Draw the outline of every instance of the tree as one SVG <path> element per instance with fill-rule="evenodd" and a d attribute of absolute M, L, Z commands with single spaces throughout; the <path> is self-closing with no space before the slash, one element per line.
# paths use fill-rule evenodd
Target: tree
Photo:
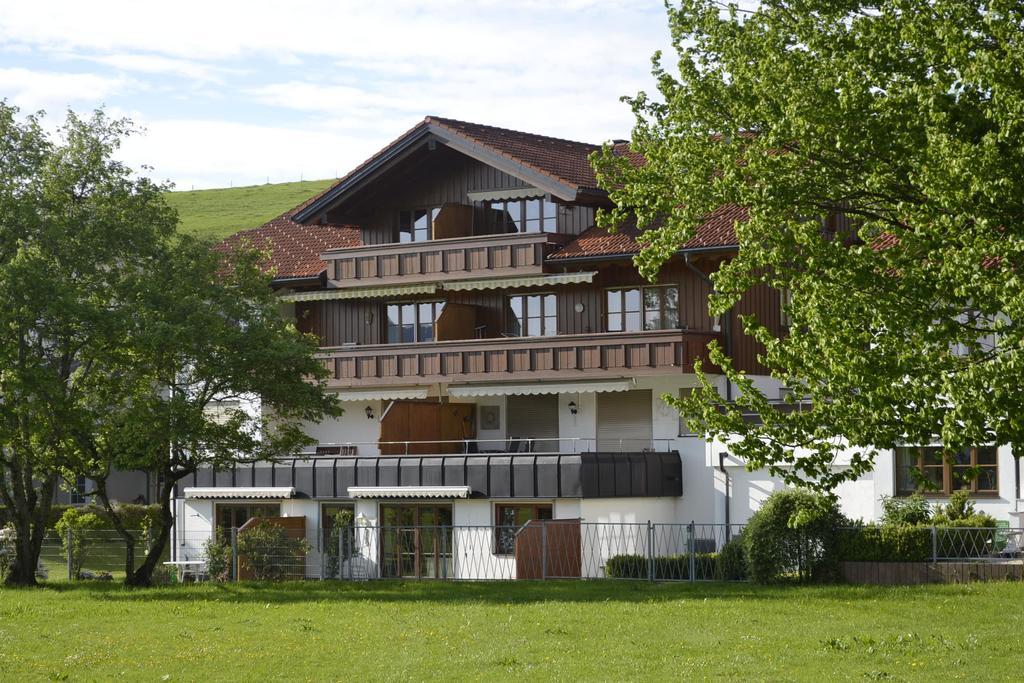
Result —
<path fill-rule="evenodd" d="M 328 371 L 317 357 L 318 341 L 301 333 L 281 314 L 280 305 L 259 265 L 267 255 L 244 247 L 226 258 L 202 241 L 181 237 L 167 246 L 132 289 L 135 297 L 134 322 L 120 348 L 100 349 L 92 359 L 97 366 L 79 409 L 76 442 L 90 478 L 96 481 L 96 494 L 126 543 L 126 585 L 148 585 L 168 541 L 172 524 L 171 496 L 176 484 L 202 467 L 223 468 L 237 463 L 276 459 L 312 442 L 303 430 L 304 423 L 341 414 L 339 403 L 322 388 Z M 134 566 L 134 539 L 106 494 L 106 477 L 114 468 L 144 470 L 158 474 L 161 521 L 142 564 Z"/>
<path fill-rule="evenodd" d="M 120 293 L 139 259 L 174 234 L 175 216 L 161 198 L 166 188 L 135 176 L 112 156 L 121 140 L 133 130 L 127 122 L 110 120 L 101 111 L 85 120 L 70 112 L 54 136 L 45 135 L 38 116 L 19 117 L 18 110 L 0 101 L 0 291 L 5 305 L 0 309 L 0 501 L 9 511 L 14 527 L 15 561 L 5 580 L 9 584 L 32 585 L 51 506 L 63 471 L 76 468 L 68 429 L 75 404 L 96 367 L 85 358 L 89 349 L 118 346 L 129 314 Z"/>
<path fill-rule="evenodd" d="M 710 358 L 739 390 L 734 404 L 721 399 L 701 370 L 702 387 L 677 405 L 694 428 L 710 437 L 731 438 L 731 451 L 785 479 L 828 490 L 871 469 L 877 449 L 938 439 L 951 450 L 981 442 L 1007 444 L 1024 453 L 1024 339 L 1022 335 L 1024 218 L 1024 5 L 1014 0 L 766 0 L 749 13 L 711 0 L 685 0 L 667 10 L 673 43 L 679 55 L 677 75 L 667 71 L 656 54 L 653 66 L 660 96 L 628 98 L 636 118 L 631 147 L 647 160 L 636 168 L 607 148 L 595 160 L 600 180 L 618 207 L 600 219 L 611 227 L 633 213 L 644 232 L 638 264 L 648 278 L 693 233 L 701 217 L 728 203 L 748 208 L 749 220 L 736 226 L 738 253 L 714 273 L 711 313 L 724 314 L 754 284 L 765 283 L 788 295 L 789 333 L 777 339 L 753 316 L 742 318 L 744 331 L 765 346 L 761 358 L 771 374 L 812 407 L 797 411 L 779 409 L 714 345 Z M 853 453 L 849 468 L 831 467 L 842 447 Z M 749 411 L 761 414 L 762 424 L 742 420 Z"/>

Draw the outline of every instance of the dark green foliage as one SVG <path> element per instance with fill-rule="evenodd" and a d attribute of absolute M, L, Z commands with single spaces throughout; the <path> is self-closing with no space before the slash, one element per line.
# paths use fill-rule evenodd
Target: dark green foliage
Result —
<path fill-rule="evenodd" d="M 205 541 L 203 545 L 203 556 L 205 560 L 207 576 L 213 581 L 222 582 L 231 579 L 232 561 L 230 541 L 223 530 L 217 530 L 215 534 Z"/>
<path fill-rule="evenodd" d="M 877 562 L 918 562 L 930 560 L 932 556 L 932 528 L 923 526 L 889 525 L 876 526 L 870 525 L 845 529 L 840 532 L 837 548 L 837 559 L 842 561 Z"/>
<path fill-rule="evenodd" d="M 160 524 L 160 507 L 156 505 L 143 505 L 127 503 L 117 503 L 114 507 L 123 520 L 125 528 L 132 530 L 140 530 L 151 529 Z M 74 509 L 86 513 L 94 514 L 101 521 L 97 529 L 113 530 L 114 526 L 106 509 L 92 504 L 81 506 L 74 506 L 62 504 L 55 504 L 51 507 L 46 526 L 47 529 L 54 529 L 57 523 L 68 509 Z M 0 507 L 0 527 L 9 521 L 5 508 Z"/>
<path fill-rule="evenodd" d="M 657 581 L 690 580 L 690 555 L 685 553 L 670 556 L 654 557 L 653 564 L 649 564 L 647 557 L 633 554 L 616 555 L 608 559 L 605 564 L 605 575 L 611 578 L 652 579 Z M 694 560 L 696 581 L 718 578 L 719 556 L 715 553 L 696 553 Z M 650 574 L 653 569 L 653 578 Z"/>
<path fill-rule="evenodd" d="M 968 491 L 960 490 L 950 495 L 946 505 L 937 510 L 935 516 L 936 520 L 941 519 L 948 522 L 955 522 L 969 520 L 977 515 L 974 503 L 971 499 Z M 986 526 L 982 524 L 978 526 Z"/>
<path fill-rule="evenodd" d="M 728 581 L 744 580 L 748 578 L 747 559 L 747 553 L 743 535 L 738 535 L 725 544 L 718 555 L 716 579 Z"/>
<path fill-rule="evenodd" d="M 296 538 L 289 534 L 288 530 L 270 521 L 259 520 L 238 534 L 237 544 L 240 574 L 245 570 L 249 570 L 255 580 L 280 580 L 289 575 L 302 575 L 305 556 L 311 548 L 309 542 L 303 537 Z"/>
<path fill-rule="evenodd" d="M 791 490 L 774 492 L 750 519 L 743 533 L 750 578 L 759 583 L 771 583 L 787 577 L 793 577 L 801 580 L 834 578 L 835 574 L 835 550 L 838 530 L 849 523 L 841 514 L 834 498 L 804 490 Z"/>
<path fill-rule="evenodd" d="M 326 556 L 325 565 L 325 575 L 330 578 L 339 578 L 342 562 L 349 559 L 352 553 L 354 515 L 351 509 L 343 509 L 334 513 L 331 517 L 324 534 L 324 552 Z"/>
<path fill-rule="evenodd" d="M 931 507 L 927 500 L 920 494 L 916 494 L 906 497 L 893 497 L 887 496 L 882 498 L 882 524 L 908 525 L 925 524 L 931 519 L 932 512 Z"/>

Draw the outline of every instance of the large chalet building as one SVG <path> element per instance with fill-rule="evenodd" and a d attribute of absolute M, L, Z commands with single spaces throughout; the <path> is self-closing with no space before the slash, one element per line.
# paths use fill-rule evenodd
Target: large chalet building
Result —
<path fill-rule="evenodd" d="M 610 234 L 595 226 L 595 211 L 610 204 L 587 159 L 599 146 L 429 116 L 322 193 L 263 226 L 231 237 L 224 249 L 245 241 L 268 249 L 283 313 L 320 340 L 330 386 L 346 407 L 343 417 L 307 426 L 318 446 L 285 462 L 241 466 L 223 472 L 202 471 L 179 486 L 176 502 L 176 553 L 195 554 L 199 535 L 240 525 L 253 516 L 303 516 L 309 538 L 316 538 L 332 511 L 350 507 L 361 524 L 387 526 L 517 526 L 536 519 L 577 519 L 587 523 L 743 523 L 780 482 L 762 472 L 749 472 L 725 447 L 691 434 L 661 396 L 682 394 L 698 384 L 692 368 L 711 340 L 720 340 L 738 366 L 771 393 L 781 389 L 758 362 L 758 345 L 742 333 L 737 315 L 751 313 L 783 335 L 779 292 L 760 286 L 748 293 L 728 316 L 708 316 L 709 275 L 737 249 L 733 225 L 746 218 L 742 207 L 723 207 L 704 222 L 651 283 L 639 276 L 632 259 L 639 249 L 634 228 Z M 977 467 L 980 476 L 968 483 L 982 509 L 1006 520 L 1017 507 L 1019 476 L 1008 448 L 981 445 L 944 464 L 937 450 L 915 445 L 882 454 L 873 473 L 839 491 L 847 515 L 876 519 L 882 496 L 909 493 L 915 486 L 909 469 L 922 465 L 944 493 L 957 486 L 956 467 Z M 641 164 L 623 142 L 613 149 Z M 504 552 L 500 535 L 489 552 Z M 731 391 L 719 377 L 723 397 Z"/>

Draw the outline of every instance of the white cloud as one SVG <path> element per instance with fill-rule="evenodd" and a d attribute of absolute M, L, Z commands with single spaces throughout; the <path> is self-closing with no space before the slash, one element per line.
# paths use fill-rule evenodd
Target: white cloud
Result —
<path fill-rule="evenodd" d="M 181 186 L 209 186 L 329 176 L 345 172 L 429 113 L 592 142 L 628 135 L 633 117 L 618 97 L 650 86 L 649 55 L 669 42 L 664 10 L 659 0 L 482 0 L 472 3 L 456 0 L 367 2 L 351 0 L 180 0 L 164 6 L 130 0 L 50 0 L 46 3 L 6 3 L 0 15 L 0 57 L 31 64 L 32 70 L 0 68 L 0 91 L 24 107 L 90 108 L 105 103 L 139 113 L 132 117 L 150 131 L 126 144 L 125 153 L 130 162 L 154 165 L 158 177 L 171 177 Z M 70 59 L 92 63 L 87 76 L 62 73 Z"/>
<path fill-rule="evenodd" d="M 166 119 L 136 121 L 145 127 L 145 133 L 128 138 L 118 155 L 136 169 L 148 164 L 154 168 L 147 174 L 158 180 L 170 178 L 175 180 L 178 189 L 247 185 L 274 182 L 327 178 L 343 173 L 368 157 L 388 140 L 347 135 L 331 131 L 243 124 L 211 120 Z"/>
<path fill-rule="evenodd" d="M 104 99 L 124 90 L 130 86 L 131 81 L 118 77 L 106 77 L 97 75 L 33 70 L 18 67 L 16 68 L 0 68 L 0 91 L 10 102 L 26 112 L 45 109 L 55 113 L 70 106 L 86 103 L 89 107 L 102 103 Z"/>

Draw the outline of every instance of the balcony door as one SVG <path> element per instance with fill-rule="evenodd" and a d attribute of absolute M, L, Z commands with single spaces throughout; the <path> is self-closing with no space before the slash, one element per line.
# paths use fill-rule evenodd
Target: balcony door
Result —
<path fill-rule="evenodd" d="M 616 452 L 638 452 L 652 448 L 653 439 L 652 394 L 651 390 L 634 390 L 630 391 L 598 393 L 597 398 L 597 451 Z"/>
<path fill-rule="evenodd" d="M 381 504 L 381 546 L 382 576 L 386 578 L 442 578 L 451 577 L 453 568 L 452 557 L 452 505 L 438 504 L 407 505 L 401 504 Z"/>

